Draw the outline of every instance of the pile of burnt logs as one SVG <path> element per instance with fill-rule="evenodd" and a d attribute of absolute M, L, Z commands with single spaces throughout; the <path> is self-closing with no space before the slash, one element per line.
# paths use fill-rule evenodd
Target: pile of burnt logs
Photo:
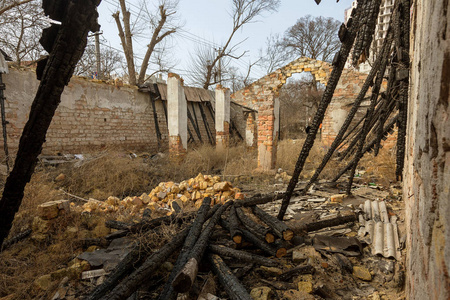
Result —
<path fill-rule="evenodd" d="M 279 260 L 271 258 L 280 258 L 286 255 L 288 249 L 295 240 L 293 231 L 286 224 L 257 207 L 256 203 L 266 202 L 274 199 L 256 198 L 248 200 L 229 201 L 222 205 L 218 204 L 212 207 L 210 198 L 206 197 L 197 213 L 185 214 L 181 213 L 160 219 L 146 220 L 131 226 L 115 221 L 108 222 L 107 226 L 120 229 L 105 239 L 113 239 L 132 232 L 154 229 L 165 223 L 185 223 L 183 229 L 157 251 L 147 255 L 141 250 L 143 245 L 137 245 L 119 264 L 109 275 L 103 283 L 97 287 L 86 299 L 126 299 L 140 289 L 144 283 L 148 286 L 148 279 L 159 269 L 161 265 L 174 255 L 178 255 L 172 270 L 162 290 L 156 292 L 161 300 L 176 299 L 178 293 L 187 293 L 192 289 L 196 280 L 200 262 L 203 261 L 218 278 L 221 285 L 231 299 L 251 299 L 249 293 L 225 262 L 230 259 L 245 263 L 272 267 L 280 265 Z M 226 238 L 228 243 L 223 242 L 217 237 Z"/>

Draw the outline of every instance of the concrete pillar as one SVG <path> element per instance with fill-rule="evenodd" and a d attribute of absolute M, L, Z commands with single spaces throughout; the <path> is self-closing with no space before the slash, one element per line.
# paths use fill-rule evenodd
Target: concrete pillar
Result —
<path fill-rule="evenodd" d="M 178 75 L 173 73 L 169 73 L 167 81 L 167 93 L 168 121 L 169 143 L 169 151 L 171 155 L 177 156 L 182 156 L 186 153 L 187 147 L 187 103 L 184 92 L 183 79 Z"/>
<path fill-rule="evenodd" d="M 245 136 L 246 146 L 250 148 L 255 148 L 256 150 L 257 140 L 257 132 L 256 119 L 255 112 L 249 112 L 247 116 L 246 123 L 246 127 Z"/>
<path fill-rule="evenodd" d="M 216 148 L 224 148 L 228 146 L 229 142 L 229 137 L 230 115 L 230 91 L 228 88 L 224 88 L 220 85 L 217 85 L 215 92 L 215 116 L 216 138 Z"/>

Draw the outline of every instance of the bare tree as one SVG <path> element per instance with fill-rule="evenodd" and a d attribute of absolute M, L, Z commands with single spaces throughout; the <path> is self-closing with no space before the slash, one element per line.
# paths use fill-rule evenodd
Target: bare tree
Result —
<path fill-rule="evenodd" d="M 314 59 L 330 62 L 332 59 L 335 52 L 339 49 L 340 43 L 338 36 L 338 31 L 341 24 L 340 22 L 332 18 L 318 17 L 308 15 L 301 18 L 291 27 L 285 32 L 282 44 L 294 57 L 305 56 Z"/>
<path fill-rule="evenodd" d="M 245 52 L 239 55 L 235 55 L 235 52 L 240 43 L 234 44 L 231 43 L 236 32 L 246 24 L 253 22 L 255 18 L 266 12 L 276 10 L 281 0 L 232 0 L 232 7 L 231 14 L 233 21 L 233 28 L 226 42 L 214 52 L 214 49 L 210 49 L 208 55 L 205 55 L 205 51 L 199 52 L 193 62 L 193 68 L 196 74 L 192 78 L 194 82 L 206 89 L 213 85 L 221 82 L 224 68 L 222 64 L 224 59 L 240 59 L 245 53 Z M 200 82 L 199 74 L 203 74 Z"/>
<path fill-rule="evenodd" d="M 179 25 L 173 24 L 174 16 L 177 12 L 178 0 L 159 0 L 159 5 L 157 14 L 151 12 L 146 5 L 145 1 L 141 6 L 140 16 L 146 15 L 148 19 L 134 20 L 142 23 L 145 20 L 152 31 L 151 38 L 147 46 L 147 50 L 141 65 L 138 79 L 136 83 L 136 73 L 133 43 L 133 36 L 134 34 L 131 21 L 131 13 L 127 8 L 125 0 L 119 0 L 120 7 L 122 15 L 122 20 L 120 20 L 120 12 L 118 11 L 113 14 L 119 33 L 127 64 L 130 85 L 143 84 L 146 78 L 146 73 L 149 66 L 150 59 L 154 53 L 157 46 L 159 44 L 166 38 L 177 31 Z"/>
<path fill-rule="evenodd" d="M 39 42 L 40 33 L 44 27 L 48 27 L 49 23 L 47 19 L 45 18 L 39 2 L 32 2 L 22 3 L 21 5 L 17 5 L 4 12 L 1 16 L 0 23 L 0 32 L 3 32 L 0 36 L 0 47 L 8 53 L 13 59 L 16 64 L 19 65 L 24 61 L 34 61 L 38 59 L 44 51 Z"/>
<path fill-rule="evenodd" d="M 282 37 L 278 34 L 271 34 L 266 41 L 266 46 L 264 49 L 260 49 L 259 57 L 260 57 L 259 61 L 257 65 L 264 70 L 266 74 L 270 74 L 277 69 L 285 65 L 289 60 L 289 55 L 287 55 L 286 47 L 283 45 L 283 41 Z"/>
<path fill-rule="evenodd" d="M 113 73 L 117 72 L 118 70 L 122 68 L 123 58 L 120 52 L 104 45 L 106 44 L 103 41 L 102 45 L 102 49 L 100 53 L 100 62 L 101 70 L 100 68 L 101 78 L 106 79 L 110 79 Z M 75 69 L 75 75 L 89 77 L 97 71 L 96 66 L 96 54 L 95 45 L 93 41 L 89 40 L 82 57 L 78 63 Z"/>
<path fill-rule="evenodd" d="M 312 124 L 310 120 L 314 115 L 317 109 L 323 91 L 319 89 L 317 91 L 311 78 L 306 77 L 299 80 L 291 80 L 282 87 L 279 94 L 280 104 L 280 129 L 282 138 L 297 138 L 305 134 L 305 127 Z"/>
<path fill-rule="evenodd" d="M 19 6 L 30 2 L 34 0 L 24 0 L 20 1 L 14 0 L 2 0 L 0 4 L 0 15 L 1 15 L 9 10 L 10 10 Z"/>

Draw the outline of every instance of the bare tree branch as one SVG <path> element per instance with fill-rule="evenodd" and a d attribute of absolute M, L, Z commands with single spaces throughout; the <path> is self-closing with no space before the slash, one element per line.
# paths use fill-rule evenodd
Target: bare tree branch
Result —
<path fill-rule="evenodd" d="M 308 15 L 301 18 L 291 27 L 287 30 L 281 43 L 286 49 L 290 51 L 291 55 L 298 56 L 303 56 L 324 61 L 330 62 L 335 52 L 339 49 L 340 43 L 337 32 L 341 23 L 333 18 L 315 17 Z"/>
<path fill-rule="evenodd" d="M 233 25 L 232 30 L 227 40 L 217 51 L 217 53 L 211 52 L 208 56 L 209 63 L 205 64 L 201 56 L 205 57 L 205 52 L 197 53 L 197 58 L 193 61 L 194 66 L 193 67 L 197 72 L 193 77 L 194 81 L 205 89 L 221 81 L 221 79 L 215 80 L 214 76 L 217 71 L 219 74 L 219 78 L 221 78 L 224 69 L 221 65 L 219 69 L 217 66 L 221 60 L 225 57 L 236 59 L 240 59 L 245 53 L 237 56 L 233 54 L 238 44 L 231 46 L 233 38 L 236 32 L 244 26 L 244 25 L 255 21 L 255 18 L 266 12 L 276 10 L 281 0 L 232 0 L 232 7 L 231 14 Z M 202 69 L 204 73 L 201 77 L 198 73 Z M 201 78 L 201 82 L 197 80 Z"/>
<path fill-rule="evenodd" d="M 0 15 L 1 15 L 7 11 L 14 8 L 19 6 L 30 2 L 34 0 L 24 0 L 22 1 L 13 1 L 12 3 L 8 4 L 6 4 L 6 1 L 4 1 L 2 7 L 0 7 Z"/>

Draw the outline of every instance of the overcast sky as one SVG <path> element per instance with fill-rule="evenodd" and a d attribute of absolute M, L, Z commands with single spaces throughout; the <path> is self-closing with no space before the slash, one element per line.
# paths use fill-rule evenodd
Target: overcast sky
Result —
<path fill-rule="evenodd" d="M 178 12 L 179 18 L 185 25 L 173 41 L 172 58 L 179 63 L 174 71 L 186 78 L 188 72 L 192 53 L 196 50 L 198 45 L 202 45 L 214 47 L 223 42 L 227 39 L 232 29 L 231 18 L 229 13 L 231 6 L 231 0 L 180 0 Z M 264 47 L 267 37 L 271 34 L 278 33 L 282 34 L 300 18 L 306 15 L 332 17 L 340 21 L 344 21 L 344 11 L 351 6 L 352 0 L 340 0 L 338 4 L 335 0 L 322 0 L 321 4 L 317 5 L 314 0 L 281 0 L 281 4 L 277 12 L 268 13 L 258 18 L 256 22 L 245 25 L 233 39 L 234 43 L 245 40 L 238 48 L 237 55 L 246 50 L 250 51 L 235 66 L 243 68 L 250 62 L 254 62 L 258 56 L 258 49 Z M 102 0 L 99 9 L 100 16 L 99 20 L 103 36 L 112 47 L 122 50 L 115 23 L 111 15 L 117 9 L 117 0 Z M 133 43 L 136 48 L 138 57 L 143 57 L 145 52 L 145 42 Z M 129 0 L 132 18 L 138 13 L 138 0 Z M 264 75 L 262 71 L 255 69 L 252 74 L 252 78 L 258 78 Z M 157 0 L 146 0 L 156 2 Z"/>

